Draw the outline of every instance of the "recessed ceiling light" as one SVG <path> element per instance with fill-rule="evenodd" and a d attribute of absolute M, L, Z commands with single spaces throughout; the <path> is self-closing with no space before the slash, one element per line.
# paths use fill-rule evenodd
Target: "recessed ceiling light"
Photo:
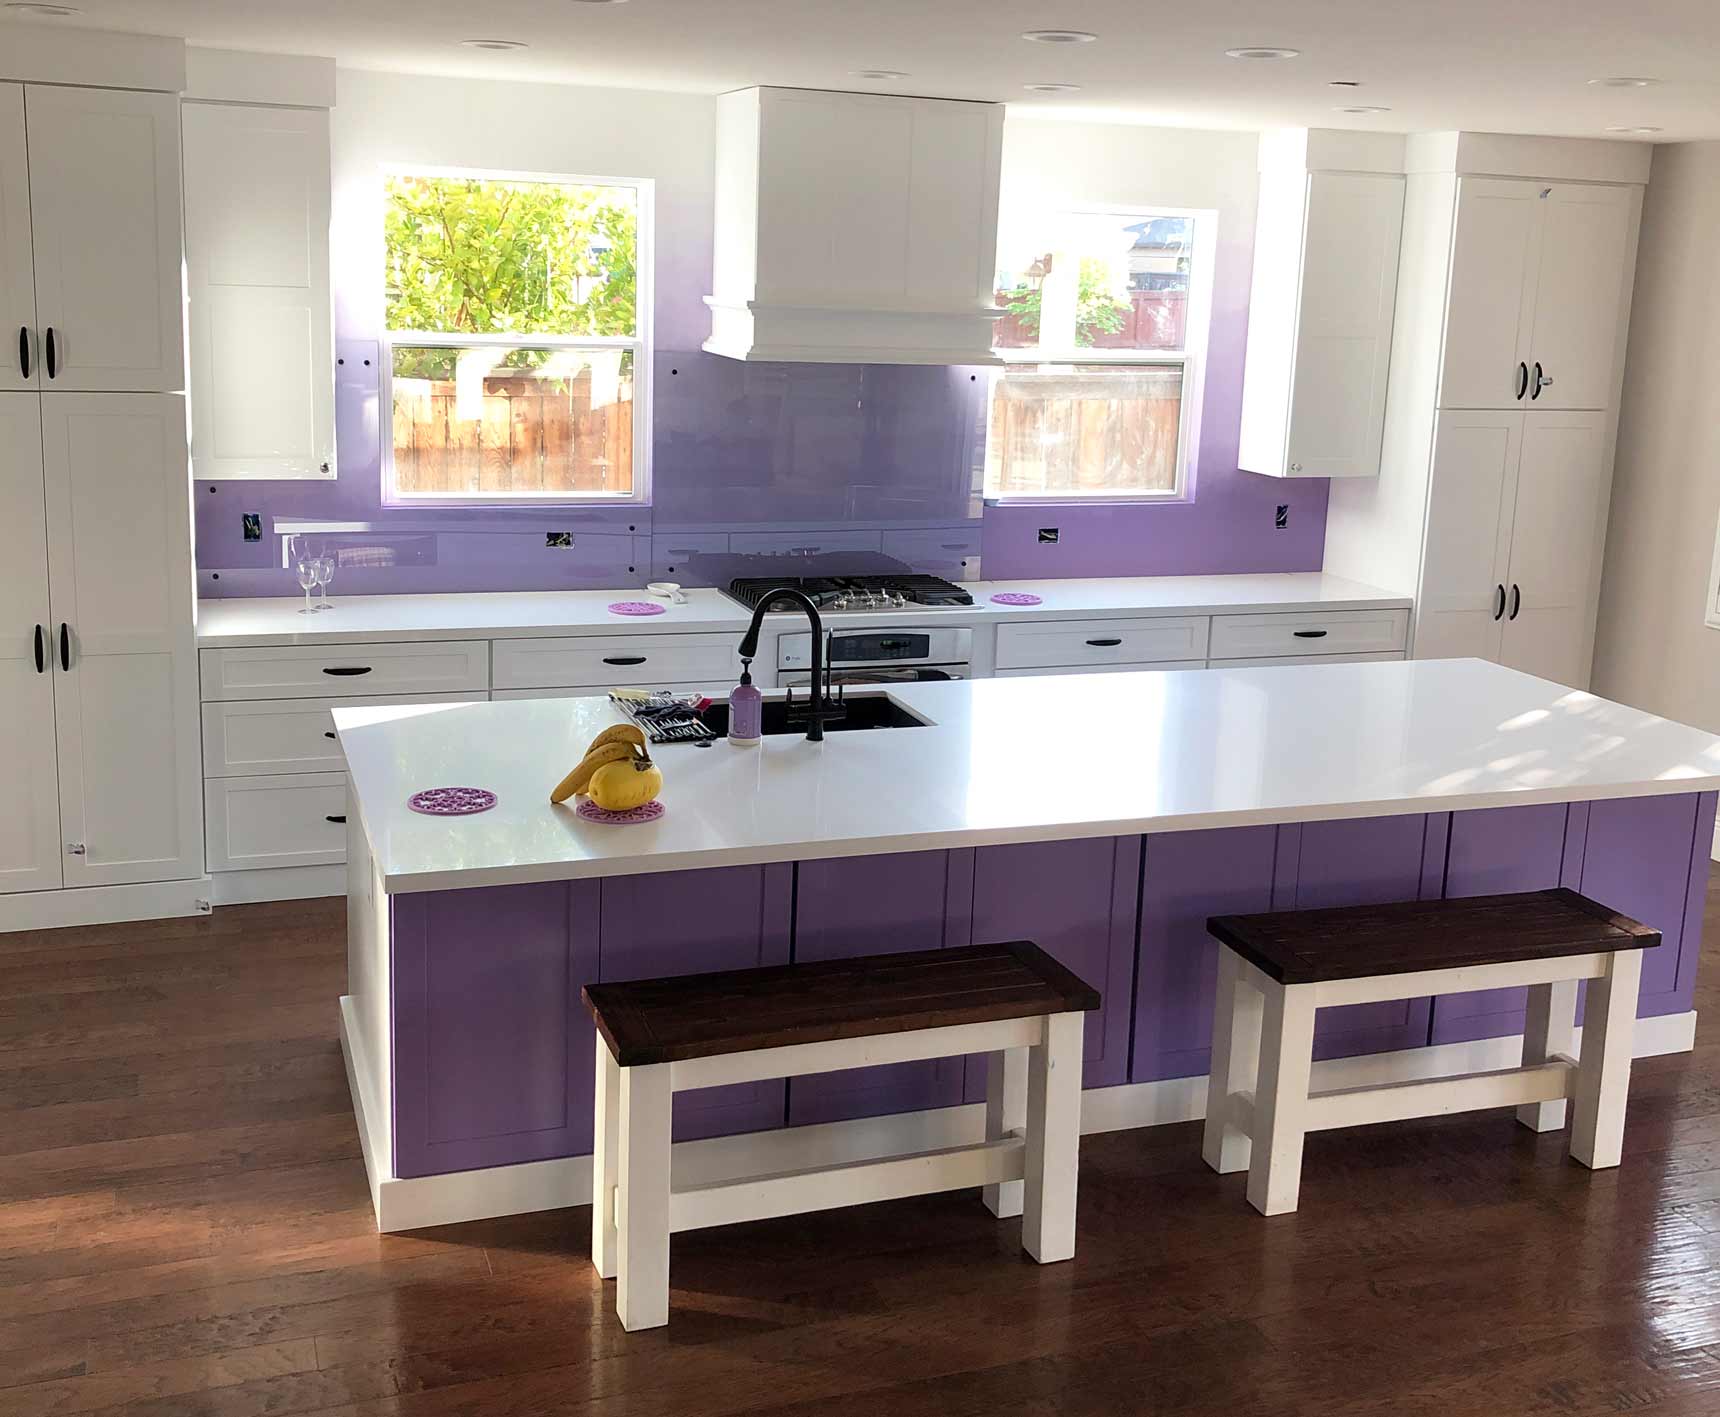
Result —
<path fill-rule="evenodd" d="M 572 0 L 573 3 L 600 5 L 610 5 L 614 4 L 627 3 L 627 0 Z"/>
<path fill-rule="evenodd" d="M 80 9 L 72 6 L 50 3 L 37 3 L 30 0 L 9 0 L 5 8 L 12 11 L 38 16 L 59 18 L 73 16 L 83 13 Z"/>
<path fill-rule="evenodd" d="M 1243 60 L 1281 60 L 1299 57 L 1301 51 L 1293 48 L 1266 46 L 1251 46 L 1227 49 L 1225 53 L 1227 57 Z"/>
<path fill-rule="evenodd" d="M 1663 128 L 1656 126 L 1609 126 L 1604 131 L 1614 134 L 1647 136 L 1664 132 Z"/>
<path fill-rule="evenodd" d="M 887 69 L 864 69 L 850 72 L 852 77 L 869 80 L 883 81 L 904 79 L 911 76 L 906 72 Z"/>
<path fill-rule="evenodd" d="M 1336 81 L 1329 81 L 1328 87 L 1347 89 L 1356 89 L 1363 86 L 1360 81 L 1340 80 Z"/>
<path fill-rule="evenodd" d="M 1364 105 L 1348 105 L 1335 107 L 1334 112 L 1352 115 L 1370 115 L 1392 112 L 1391 108 L 1386 106 Z"/>
<path fill-rule="evenodd" d="M 1052 44 L 1076 44 L 1094 42 L 1099 38 L 1095 33 L 1073 30 L 1045 29 L 1024 32 L 1021 37 L 1027 41 Z"/>
<path fill-rule="evenodd" d="M 527 43 L 519 41 L 502 39 L 469 39 L 460 41 L 462 46 L 477 49 L 499 51 L 516 50 L 528 48 Z"/>
<path fill-rule="evenodd" d="M 1069 93 L 1078 92 L 1082 89 L 1080 85 L 1064 83 L 1030 83 L 1023 85 L 1025 91 L 1040 93 Z"/>
<path fill-rule="evenodd" d="M 1650 87 L 1658 85 L 1660 81 L 1654 78 L 1625 76 L 1594 78 L 1588 81 L 1590 86 L 1625 89 Z"/>

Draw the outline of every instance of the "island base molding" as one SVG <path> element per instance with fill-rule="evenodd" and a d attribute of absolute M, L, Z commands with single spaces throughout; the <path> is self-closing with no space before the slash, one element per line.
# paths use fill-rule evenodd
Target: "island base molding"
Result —
<path fill-rule="evenodd" d="M 351 996 L 341 997 L 341 1043 L 378 1230 L 391 1233 L 591 1203 L 591 1157 L 567 1157 L 413 1178 L 391 1176 L 378 1080 L 369 1075 L 363 1049 L 354 1046 L 356 1004 Z M 920 1111 L 789 1127 L 676 1143 L 672 1152 L 678 1181 L 686 1185 L 719 1182 L 750 1173 L 881 1158 L 896 1153 L 970 1144 L 984 1136 L 983 1102 Z M 1315 1063 L 1314 1080 L 1321 1088 L 1366 1086 L 1516 1067 L 1521 1063 L 1521 1035 L 1440 1044 Z M 1201 1120 L 1204 1116 L 1208 1079 L 1203 1075 L 1090 1089 L 1083 1093 L 1081 1132 L 1091 1134 Z M 1697 1013 L 1691 1011 L 1637 1019 L 1633 1052 L 1639 1058 L 1689 1051 L 1694 1047 Z"/>

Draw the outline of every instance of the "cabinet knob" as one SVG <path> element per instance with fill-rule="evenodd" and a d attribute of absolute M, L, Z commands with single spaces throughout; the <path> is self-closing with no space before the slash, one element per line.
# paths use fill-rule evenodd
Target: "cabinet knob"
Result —
<path fill-rule="evenodd" d="M 66 850 L 68 855 L 79 856 L 83 856 L 87 854 L 85 844 L 81 842 L 75 842 L 66 844 Z"/>
<path fill-rule="evenodd" d="M 1302 464 L 1298 462 L 1293 462 L 1289 464 L 1289 470 L 1293 473 L 1300 473 L 1302 470 Z"/>

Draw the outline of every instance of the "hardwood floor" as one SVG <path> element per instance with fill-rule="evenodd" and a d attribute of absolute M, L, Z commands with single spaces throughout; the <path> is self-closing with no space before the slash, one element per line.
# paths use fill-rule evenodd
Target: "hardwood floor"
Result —
<path fill-rule="evenodd" d="M 1564 1135 L 1532 1136 L 1503 1111 L 1310 1137 L 1300 1213 L 1266 1222 L 1245 1206 L 1242 1176 L 1218 1179 L 1201 1164 L 1198 1123 L 1085 1140 L 1077 1259 L 1041 1269 L 1019 1256 L 1019 1222 L 994 1222 L 970 1192 L 677 1237 L 670 1326 L 629 1337 L 585 1258 L 590 1214 L 584 1208 L 396 1236 L 375 1234 L 335 1034 L 334 1002 L 345 980 L 340 901 L 233 908 L 208 919 L 0 936 L 0 1415 L 317 1414 L 490 1417 L 587 1411 L 626 1414 L 1108 1414 L 1720 1413 L 1720 950 L 1710 950 L 1696 1002 L 1708 1021 L 1695 1053 L 1637 1064 L 1622 1169 L 1592 1176 L 1564 1159 Z M 1720 942 L 1720 867 L 1708 890 L 1707 937 Z"/>

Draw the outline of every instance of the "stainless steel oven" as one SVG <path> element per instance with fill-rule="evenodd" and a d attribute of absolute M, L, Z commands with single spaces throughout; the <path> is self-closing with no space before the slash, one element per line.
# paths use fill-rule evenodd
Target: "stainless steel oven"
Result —
<path fill-rule="evenodd" d="M 970 628 L 904 628 L 837 630 L 826 631 L 825 663 L 829 666 L 831 685 L 963 680 L 970 676 L 972 636 Z M 808 631 L 778 637 L 778 686 L 802 688 L 810 683 L 812 637 Z"/>

